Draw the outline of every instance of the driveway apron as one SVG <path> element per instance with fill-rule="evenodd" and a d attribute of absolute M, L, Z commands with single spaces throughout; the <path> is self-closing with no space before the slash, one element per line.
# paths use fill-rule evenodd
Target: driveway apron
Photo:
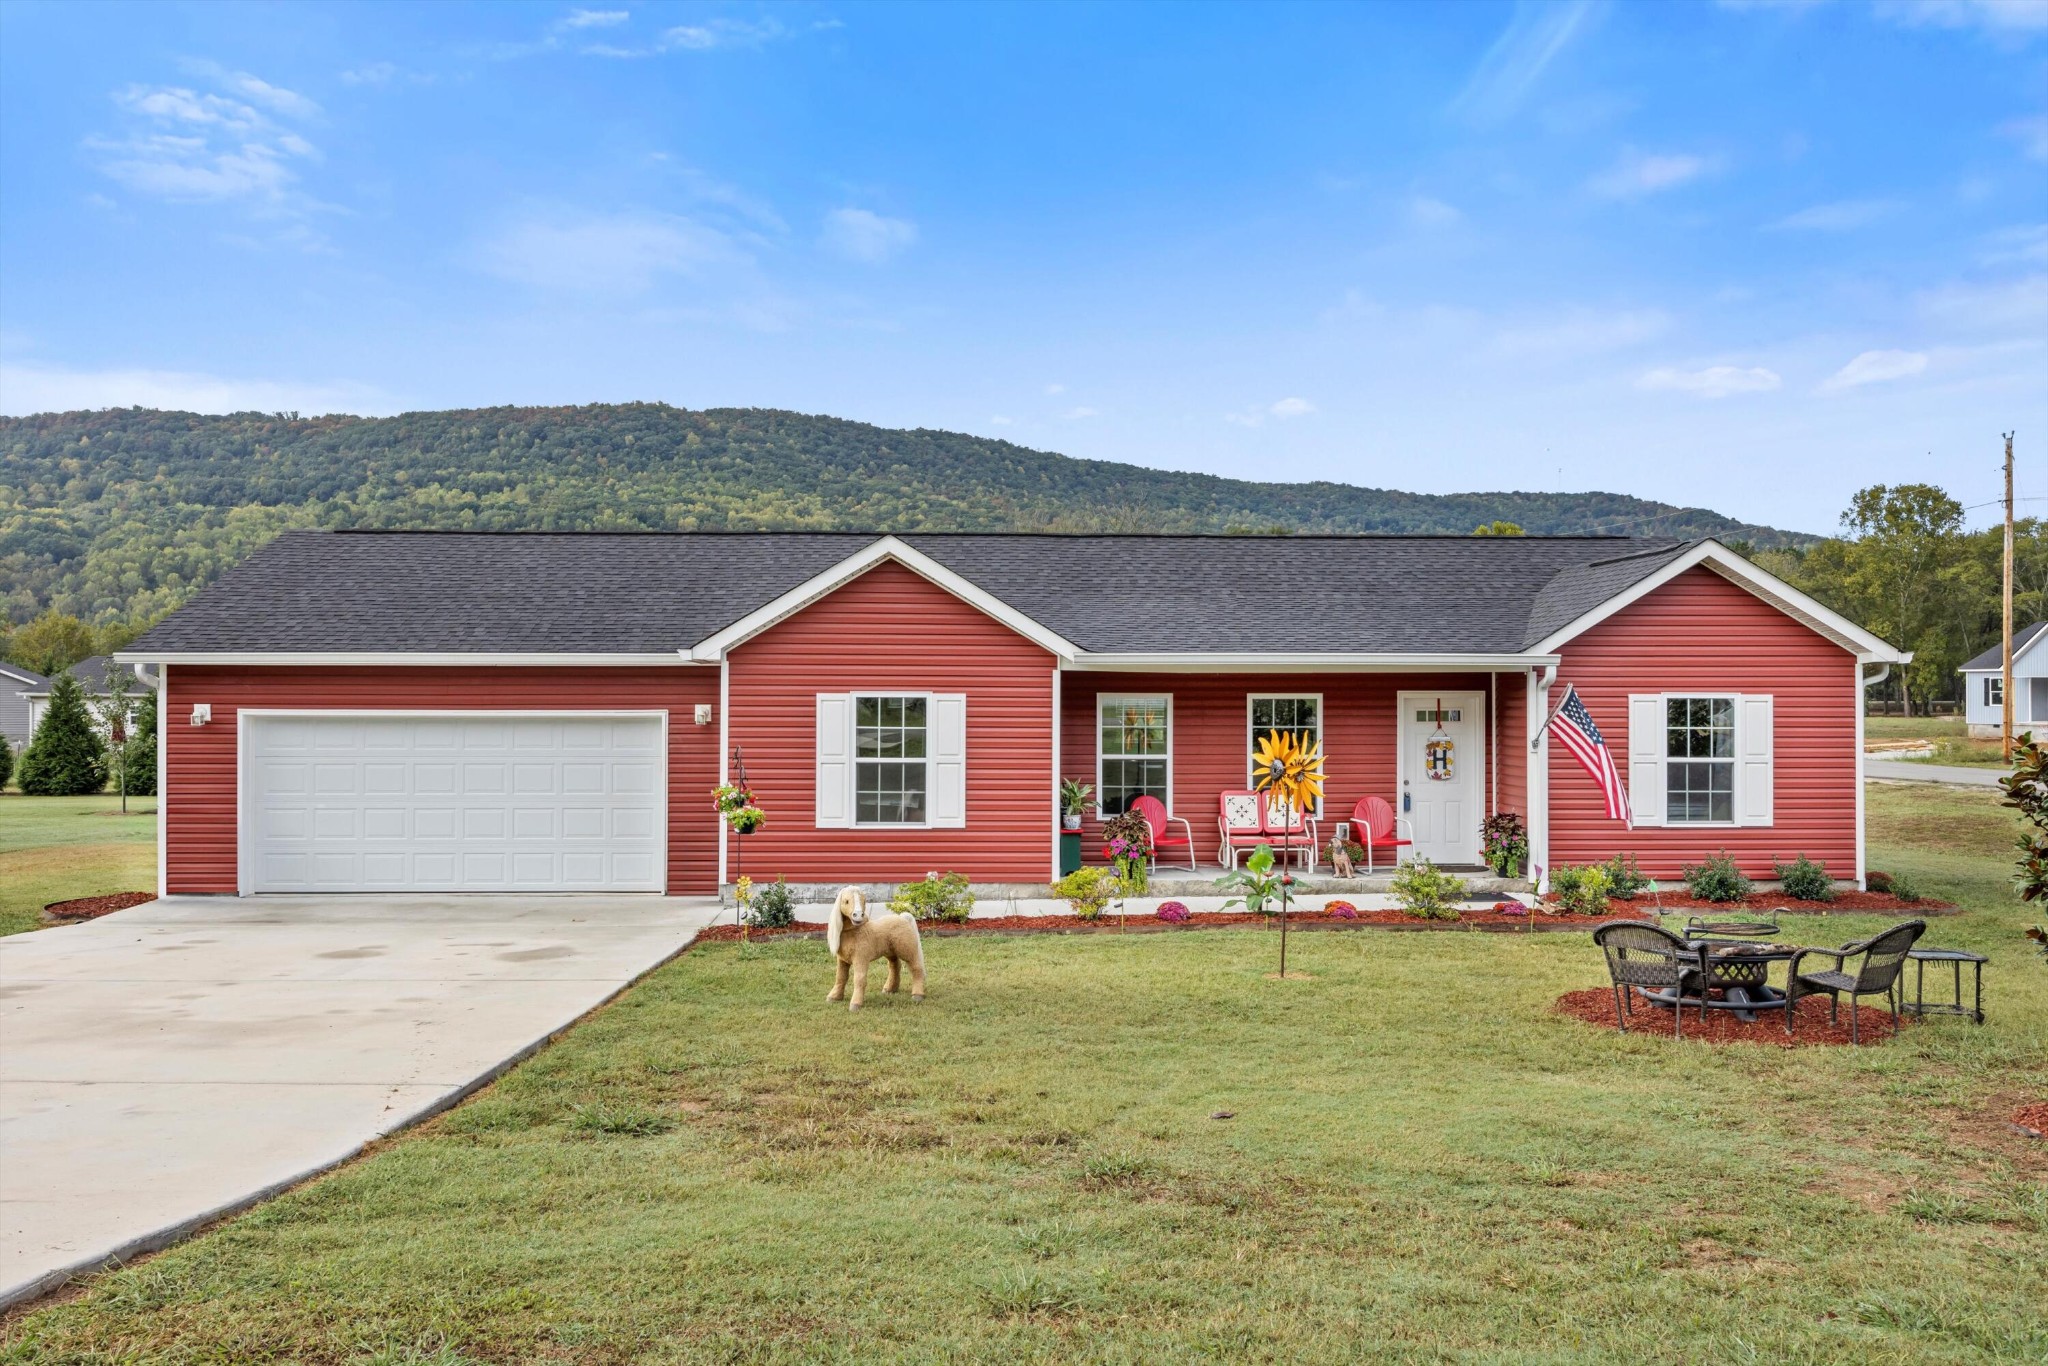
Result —
<path fill-rule="evenodd" d="M 563 896 L 169 898 L 80 925 L 0 938 L 0 1307 L 37 1296 L 79 1274 L 171 1243 L 205 1224 L 346 1160 L 369 1143 L 449 1106 L 688 945 L 717 909 L 708 898 Z"/>

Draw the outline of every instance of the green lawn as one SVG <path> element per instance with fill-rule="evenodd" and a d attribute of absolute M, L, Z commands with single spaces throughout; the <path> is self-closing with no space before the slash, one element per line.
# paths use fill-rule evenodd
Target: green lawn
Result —
<path fill-rule="evenodd" d="M 8 792 L 0 795 L 0 936 L 38 928 L 42 906 L 54 901 L 126 891 L 153 890 L 156 886 L 156 798 L 128 798 L 129 814 L 123 817 L 117 795 L 70 798 L 34 797 Z"/>
<path fill-rule="evenodd" d="M 1863 1051 L 1709 1046 L 1595 1030 L 1549 1012 L 1559 992 L 1605 981 L 1586 937 L 1350 932 L 1296 936 L 1292 962 L 1313 980 L 1273 981 L 1275 937 L 1261 932 L 928 940 L 932 996 L 922 1007 L 882 996 L 858 1016 L 824 1004 L 830 964 L 817 942 L 705 946 L 685 955 L 461 1108 L 325 1179 L 9 1325 L 0 1359 L 37 1362 L 1328 1361 L 2040 1361 L 2048 1351 L 2048 1155 L 2003 1127 L 2012 1106 L 2048 1095 L 2048 965 L 2032 958 L 2003 878 L 2013 819 L 1988 793 L 1874 784 L 1869 805 L 1875 864 L 1968 903 L 1968 915 L 1935 921 L 1934 940 L 1990 951 L 1987 1028 L 1943 1020 Z M 1796 922 L 1794 939 L 1836 943 L 1882 922 L 1835 916 Z"/>

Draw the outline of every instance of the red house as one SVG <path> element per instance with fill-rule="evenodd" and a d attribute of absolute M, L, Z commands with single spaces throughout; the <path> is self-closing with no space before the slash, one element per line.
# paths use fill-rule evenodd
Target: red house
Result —
<path fill-rule="evenodd" d="M 584 890 L 709 893 L 729 879 L 733 846 L 709 798 L 738 758 L 769 819 L 744 847 L 748 872 L 805 882 L 896 881 L 947 868 L 981 883 L 1044 883 L 1056 876 L 1059 778 L 1092 783 L 1103 814 L 1150 793 L 1191 823 L 1204 858 L 1217 858 L 1219 795 L 1247 787 L 1253 733 L 1281 727 L 1315 738 L 1327 756 L 1323 834 L 1363 796 L 1382 795 L 1413 825 L 1415 853 L 1449 866 L 1479 863 L 1481 821 L 1502 810 L 1525 817 L 1536 869 L 1630 853 L 1654 876 L 1726 848 L 1753 877 L 1801 852 L 1862 881 L 1861 696 L 1901 653 L 1717 543 L 1608 537 L 883 535 L 830 533 L 551 534 L 290 532 L 273 541 L 117 657 L 150 667 L 160 692 L 161 889 L 167 893 Z M 1608 818 L 1597 786 L 1540 725 L 1566 682 L 1576 686 L 1626 777 L 1635 827 Z M 1425 745 L 1448 757 L 1424 778 Z"/>

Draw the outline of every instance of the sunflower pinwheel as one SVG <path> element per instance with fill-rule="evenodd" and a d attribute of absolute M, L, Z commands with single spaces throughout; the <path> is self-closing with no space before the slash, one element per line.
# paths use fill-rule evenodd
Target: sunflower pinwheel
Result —
<path fill-rule="evenodd" d="M 1318 743 L 1302 744 L 1293 733 L 1275 729 L 1258 742 L 1253 754 L 1254 788 L 1285 804 L 1290 812 L 1307 812 L 1313 810 L 1323 788 L 1322 761 Z"/>

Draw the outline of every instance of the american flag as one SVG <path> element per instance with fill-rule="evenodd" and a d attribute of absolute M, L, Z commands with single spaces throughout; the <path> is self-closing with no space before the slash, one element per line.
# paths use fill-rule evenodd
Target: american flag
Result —
<path fill-rule="evenodd" d="M 1624 821 L 1632 830 L 1632 817 L 1624 785 L 1613 758 L 1589 711 L 1572 686 L 1568 684 L 1563 699 L 1553 714 L 1553 732 L 1601 787 L 1606 801 L 1606 814 L 1609 819 Z"/>

